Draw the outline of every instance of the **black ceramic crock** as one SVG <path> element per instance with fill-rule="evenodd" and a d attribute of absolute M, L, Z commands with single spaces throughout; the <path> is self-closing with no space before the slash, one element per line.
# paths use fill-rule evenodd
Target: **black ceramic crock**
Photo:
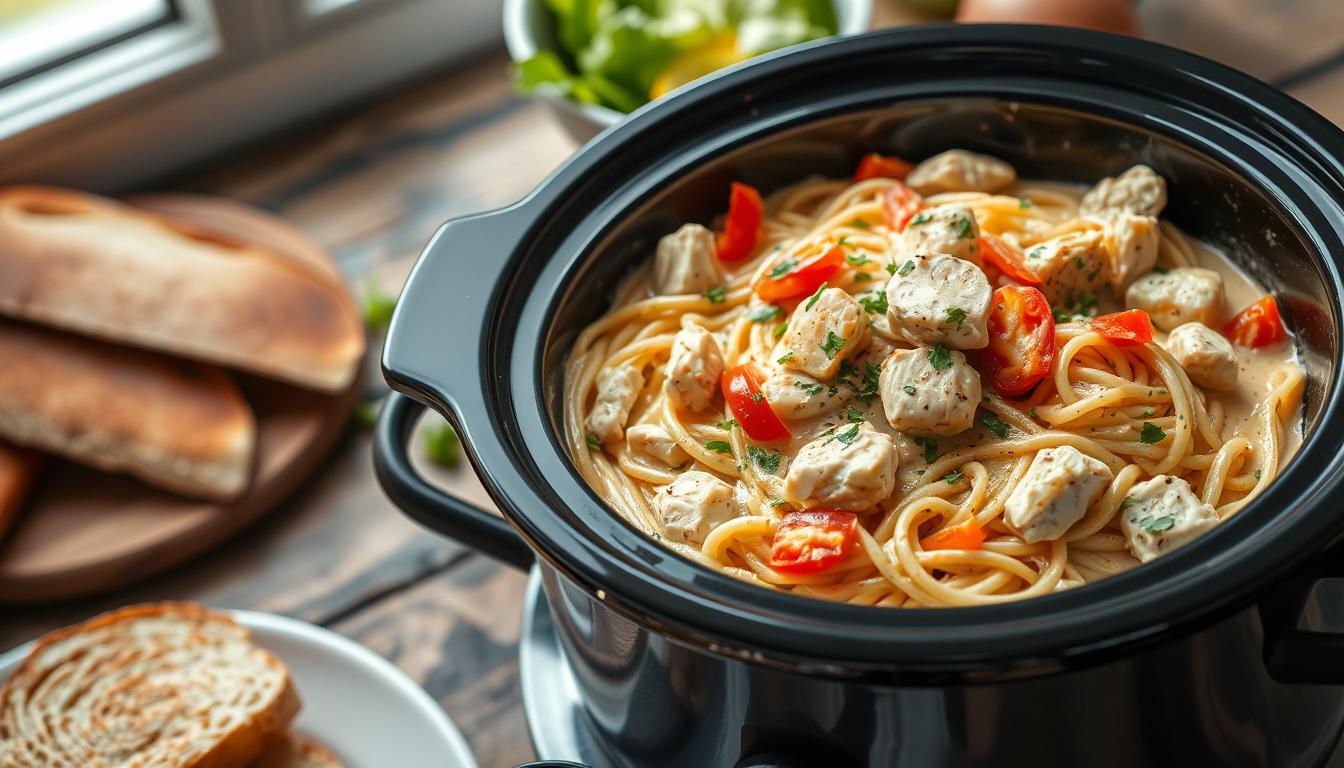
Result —
<path fill-rule="evenodd" d="M 416 520 L 521 568 L 539 564 L 545 592 L 594 729 L 615 766 L 732 766 L 762 753 L 789 755 L 797 765 L 949 766 L 1316 765 L 1327 759 L 1344 719 L 1344 636 L 1322 630 L 1344 606 L 1310 590 L 1341 559 L 1331 548 L 1344 530 L 1340 435 L 1341 265 L 1344 261 L 1344 136 L 1324 119 L 1272 88 L 1212 62 L 1151 43 L 1095 33 L 1041 27 L 929 26 L 821 42 L 753 62 L 652 105 L 591 142 L 517 206 L 445 223 L 416 265 L 393 319 L 384 356 L 385 375 L 396 390 L 379 423 L 375 464 L 388 495 Z M 574 471 L 560 436 L 563 363 L 574 334 L 605 311 L 617 281 L 680 222 L 709 220 L 722 209 L 732 179 L 767 190 L 816 174 L 843 178 L 866 150 L 920 158 L 954 146 L 986 152 L 1012 162 L 1023 176 L 1089 182 L 1145 162 L 1169 180 L 1168 219 L 1217 245 L 1276 294 L 1298 339 L 1306 372 L 1306 442 L 1267 493 L 1205 538 L 1134 571 L 1082 588 L 1015 604 L 939 610 L 883 610 L 809 600 L 744 584 L 673 555 L 612 514 Z M 438 493 L 411 472 L 405 450 L 421 402 L 446 415 L 461 431 L 468 454 L 504 520 Z"/>

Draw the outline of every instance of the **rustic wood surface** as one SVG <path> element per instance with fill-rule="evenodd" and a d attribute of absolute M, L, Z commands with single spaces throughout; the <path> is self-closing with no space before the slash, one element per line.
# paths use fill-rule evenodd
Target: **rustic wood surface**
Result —
<path fill-rule="evenodd" d="M 343 632 L 390 658 L 439 700 L 470 741 L 482 766 L 508 766 L 530 758 L 518 684 L 517 644 L 525 576 L 417 528 L 385 501 L 372 476 L 368 434 L 352 429 L 325 467 L 273 515 L 235 540 L 171 574 L 104 598 L 39 609 L 5 609 L 0 616 L 0 650 L 117 604 L 172 598 L 293 615 Z M 540 104 L 511 94 L 506 59 L 499 54 L 447 71 L 285 137 L 272 139 L 170 187 L 239 198 L 283 215 L 331 249 L 355 286 L 375 278 L 394 286 L 435 228 L 448 217 L 507 204 L 526 193 L 574 150 L 573 144 Z M 1282 86 L 1336 122 L 1344 122 L 1344 3 L 1337 0 L 1145 0 L 1140 7 L 1149 38 L 1211 56 Z M 485 498 L 467 468 L 431 473 L 479 501 Z M 886 26 L 919 19 L 893 0 L 878 0 L 876 24 Z"/>

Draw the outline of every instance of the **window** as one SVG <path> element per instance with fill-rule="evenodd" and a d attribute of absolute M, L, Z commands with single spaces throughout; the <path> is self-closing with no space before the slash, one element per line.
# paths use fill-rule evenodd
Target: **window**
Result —
<path fill-rule="evenodd" d="M 0 6 L 0 50 L 5 52 L 0 59 L 0 87 L 32 74 L 60 64 L 99 48 L 172 21 L 177 15 L 171 0 L 11 0 Z"/>
<path fill-rule="evenodd" d="M 500 0 L 0 0 L 0 183 L 50 182 L 110 192 L 158 176 L 252 137 L 315 114 L 491 44 L 499 37 Z"/>

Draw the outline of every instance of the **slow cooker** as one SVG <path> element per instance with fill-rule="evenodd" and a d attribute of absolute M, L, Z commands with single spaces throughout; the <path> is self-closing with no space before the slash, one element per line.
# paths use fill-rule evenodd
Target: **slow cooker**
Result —
<path fill-rule="evenodd" d="M 1343 562 L 1335 545 L 1344 529 L 1340 434 L 1341 262 L 1344 250 L 1344 134 L 1319 115 L 1259 81 L 1193 55 L 1139 40 L 1054 27 L 925 26 L 819 42 L 756 60 L 650 105 L 586 145 L 526 199 L 506 209 L 447 222 L 427 246 L 405 287 L 388 335 L 382 366 L 394 390 L 378 426 L 375 462 L 388 496 L 420 523 L 521 568 L 536 565 L 588 718 L 610 764 L 638 766 L 754 766 L 767 754 L 779 764 L 841 766 L 1311 766 L 1326 761 L 1344 723 L 1344 634 L 1335 634 L 1344 606 L 1313 587 Z M 618 281 L 678 224 L 713 219 L 734 179 L 768 190 L 814 175 L 846 177 L 865 151 L 919 159 L 954 146 L 991 154 L 1012 162 L 1022 176 L 1089 183 L 1141 161 L 1169 182 L 1167 219 L 1215 245 L 1276 294 L 1296 337 L 1307 378 L 1303 447 L 1265 494 L 1211 534 L 1142 568 L 1084 587 L 1018 603 L 975 608 L 888 610 L 837 604 L 767 590 L 709 571 L 664 549 L 613 514 L 576 474 L 560 436 L 563 363 L 574 335 L 603 312 Z M 415 419 L 426 405 L 454 423 L 502 518 L 437 492 L 411 470 L 406 450 Z"/>

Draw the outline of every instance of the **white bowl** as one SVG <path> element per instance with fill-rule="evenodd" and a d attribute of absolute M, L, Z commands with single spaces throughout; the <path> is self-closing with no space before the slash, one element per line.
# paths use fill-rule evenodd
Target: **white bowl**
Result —
<path fill-rule="evenodd" d="M 515 62 L 524 61 L 543 49 L 558 50 L 559 45 L 555 35 L 553 19 L 543 0 L 503 0 L 503 34 L 510 57 Z M 537 93 L 548 105 L 564 127 L 579 143 L 583 143 L 598 133 L 624 119 L 626 114 L 606 107 L 574 101 L 551 89 L 539 89 Z M 839 35 L 857 34 L 868 30 L 872 11 L 872 0 L 834 0 Z"/>

